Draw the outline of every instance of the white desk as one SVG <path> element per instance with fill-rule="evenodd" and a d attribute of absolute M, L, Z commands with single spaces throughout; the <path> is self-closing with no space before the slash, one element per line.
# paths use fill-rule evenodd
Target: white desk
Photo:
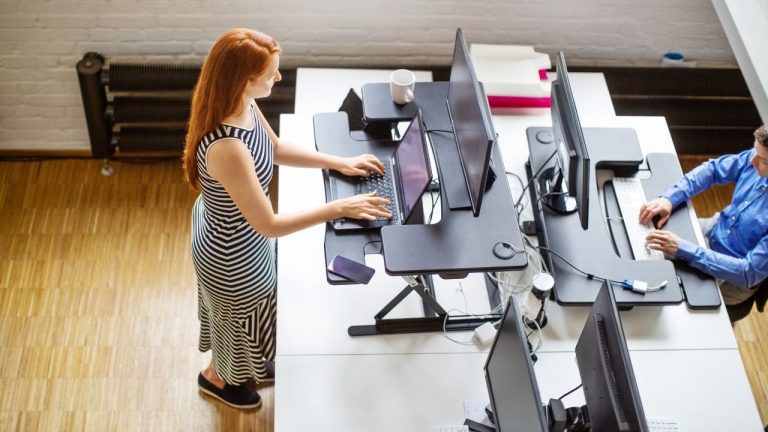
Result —
<path fill-rule="evenodd" d="M 368 256 L 368 263 L 378 271 L 369 286 L 353 285 L 329 285 L 325 279 L 323 242 L 325 226 L 316 226 L 279 239 L 279 255 L 292 258 L 278 261 L 279 300 L 278 353 L 287 355 L 304 354 L 359 354 L 382 353 L 477 352 L 478 348 L 455 344 L 436 333 L 360 338 L 349 337 L 346 329 L 351 325 L 372 324 L 374 315 L 403 288 L 404 282 L 400 277 L 388 277 L 385 273 L 381 256 Z M 724 308 L 713 311 L 691 311 L 683 304 L 671 306 L 648 306 L 621 313 L 630 349 L 650 350 L 663 349 L 697 349 L 738 348 Z M 317 170 L 282 167 L 279 189 L 281 212 L 296 211 L 325 203 L 322 174 Z M 527 157 L 525 129 L 528 125 L 547 125 L 548 117 L 525 118 L 508 116 L 495 116 L 494 121 L 507 170 L 523 173 L 523 164 Z M 586 307 L 562 307 L 551 301 L 547 312 L 551 319 L 545 330 L 545 351 L 572 351 L 588 312 Z M 643 148 L 673 148 L 663 118 L 635 117 L 611 117 L 599 119 L 603 124 L 618 127 L 635 127 Z M 282 115 L 281 120 L 282 136 L 293 142 L 311 145 L 313 137 L 311 115 Z M 469 305 L 469 312 L 484 313 L 490 309 L 481 276 L 473 275 L 471 279 L 460 280 Z M 465 311 L 464 297 L 459 290 L 459 281 L 449 281 L 436 278 L 438 298 L 446 309 L 455 308 Z M 393 317 L 421 316 L 421 304 L 415 293 L 393 312 Z M 468 340 L 470 333 L 455 333 L 457 339 Z M 519 193 L 519 185 L 510 180 L 513 193 Z M 533 219 L 529 208 L 521 217 Z M 585 125 L 590 126 L 595 119 L 585 119 Z M 297 272 L 296 263 L 302 263 L 302 270 Z"/>
<path fill-rule="evenodd" d="M 488 399 L 482 371 L 487 348 L 453 343 L 438 333 L 378 336 L 353 338 L 346 335 L 348 325 L 373 324 L 373 316 L 405 285 L 401 279 L 386 276 L 381 256 L 369 257 L 368 263 L 378 271 L 370 285 L 331 286 L 325 281 L 323 242 L 325 226 L 317 226 L 279 239 L 278 273 L 277 379 L 275 390 L 275 428 L 277 432 L 312 430 L 421 431 L 438 425 L 463 423 L 463 401 Z M 683 305 L 636 308 L 621 315 L 647 416 L 678 418 L 686 431 L 758 430 L 762 427 L 725 310 L 692 312 Z M 576 307 L 562 308 L 552 302 L 549 309 L 549 322 L 536 370 L 543 400 L 559 396 L 579 382 L 573 350 L 589 309 Z M 520 116 L 494 116 L 507 169 L 522 173 L 527 153 L 525 127 L 549 125 L 547 109 Z M 320 171 L 281 167 L 280 192 L 280 212 L 295 211 L 324 203 L 323 182 Z M 644 151 L 674 151 L 663 118 L 583 117 L 584 126 L 635 127 Z M 437 296 L 443 306 L 483 314 L 489 307 L 481 276 L 474 275 L 459 282 L 435 279 Z M 302 114 L 281 116 L 281 134 L 290 141 L 313 147 L 312 109 Z M 421 303 L 414 294 L 393 311 L 392 316 L 421 316 Z M 468 332 L 451 332 L 454 339 L 469 340 Z M 576 393 L 566 401 L 567 406 L 580 404 Z M 317 95 L 297 94 L 297 99 L 308 97 L 311 101 Z M 350 86 L 341 87 L 342 98 Z M 307 89 L 300 81 L 296 88 Z M 518 187 L 510 180 L 514 192 Z"/>
<path fill-rule="evenodd" d="M 390 75 L 393 70 L 369 69 L 302 68 L 297 68 L 296 77 L 296 91 L 294 114 L 314 114 L 320 112 L 336 112 L 351 88 L 361 95 L 362 84 L 373 82 L 389 82 Z M 413 71 L 416 76 L 416 80 L 420 82 L 427 82 L 432 81 L 432 73 L 428 71 Z"/>
<path fill-rule="evenodd" d="M 458 354 L 341 355 L 337 356 L 285 356 L 278 359 L 280 376 L 276 381 L 275 431 L 333 430 L 338 431 L 429 431 L 433 426 L 462 424 L 465 418 L 463 404 L 465 400 L 488 401 L 483 370 L 485 354 Z M 732 371 L 732 365 L 741 363 L 736 350 L 694 351 L 653 352 L 633 351 L 631 356 L 645 413 L 649 417 L 678 419 L 683 431 L 760 431 L 762 427 L 751 395 L 748 382 L 743 370 Z M 542 353 L 534 368 L 543 402 L 559 397 L 577 385 L 580 381 L 574 353 Z M 583 393 L 579 390 L 563 400 L 566 407 L 584 405 Z"/>

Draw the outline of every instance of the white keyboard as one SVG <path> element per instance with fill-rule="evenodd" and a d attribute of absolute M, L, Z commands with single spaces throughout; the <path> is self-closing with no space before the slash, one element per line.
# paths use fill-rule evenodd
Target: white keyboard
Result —
<path fill-rule="evenodd" d="M 676 419 L 663 418 L 645 418 L 650 432 L 680 432 L 681 430 L 679 423 Z"/>
<path fill-rule="evenodd" d="M 664 259 L 664 254 L 660 251 L 651 249 L 646 246 L 646 236 L 655 229 L 638 223 L 641 206 L 646 202 L 645 194 L 639 179 L 633 178 L 629 178 L 613 177 L 612 182 L 622 216 L 625 227 L 627 231 L 632 252 L 635 260 L 660 260 Z"/>
<path fill-rule="evenodd" d="M 469 432 L 469 430 L 468 426 L 464 425 L 448 425 L 444 426 L 437 426 L 432 428 L 430 432 Z"/>

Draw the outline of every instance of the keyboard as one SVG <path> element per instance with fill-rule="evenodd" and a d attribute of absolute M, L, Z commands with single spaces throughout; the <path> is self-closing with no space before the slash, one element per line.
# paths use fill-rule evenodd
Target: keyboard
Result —
<path fill-rule="evenodd" d="M 614 177 L 612 182 L 624 223 L 629 239 L 630 246 L 635 260 L 660 260 L 665 259 L 662 252 L 648 248 L 646 244 L 646 237 L 654 228 L 643 225 L 638 222 L 639 215 L 641 206 L 646 202 L 645 194 L 640 180 L 636 178 L 628 178 Z"/>
<path fill-rule="evenodd" d="M 649 418 L 645 418 L 650 432 L 680 432 L 681 430 L 680 425 L 676 419 Z"/>
<path fill-rule="evenodd" d="M 468 426 L 464 425 L 447 425 L 445 426 L 437 426 L 431 428 L 431 432 L 469 432 Z"/>
<path fill-rule="evenodd" d="M 376 172 L 370 171 L 368 177 L 363 178 L 357 187 L 357 193 L 363 194 L 373 192 L 377 192 L 379 196 L 388 199 L 391 204 L 389 208 L 393 213 L 392 224 L 399 224 L 398 215 L 396 193 L 394 189 L 394 180 L 392 176 L 393 169 L 391 164 L 387 164 L 384 175 L 380 175 Z M 385 220 L 385 217 L 380 217 L 376 220 Z"/>

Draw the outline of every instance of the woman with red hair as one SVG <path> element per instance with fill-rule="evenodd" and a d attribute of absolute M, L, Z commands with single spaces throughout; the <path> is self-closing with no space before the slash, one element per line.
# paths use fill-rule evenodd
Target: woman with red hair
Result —
<path fill-rule="evenodd" d="M 200 390 L 237 408 L 256 408 L 261 402 L 259 395 L 249 383 L 274 380 L 276 301 L 276 279 L 275 250 L 271 239 L 340 217 L 374 220 L 378 217 L 391 217 L 386 199 L 370 194 L 335 201 L 316 208 L 290 214 L 275 214 L 268 197 L 268 186 L 272 177 L 273 164 L 332 169 L 347 175 L 366 176 L 369 170 L 383 174 L 383 165 L 375 156 L 367 154 L 346 158 L 323 154 L 293 146 L 280 139 L 268 125 L 255 100 L 269 96 L 274 83 L 280 80 L 279 63 L 280 47 L 274 39 L 262 33 L 246 29 L 232 29 L 223 34 L 214 45 L 204 63 L 194 92 L 184 154 L 184 167 L 188 182 L 201 193 L 194 205 L 192 213 L 192 256 L 198 280 L 198 316 L 201 324 L 199 350 L 212 352 L 211 364 L 197 376 Z"/>

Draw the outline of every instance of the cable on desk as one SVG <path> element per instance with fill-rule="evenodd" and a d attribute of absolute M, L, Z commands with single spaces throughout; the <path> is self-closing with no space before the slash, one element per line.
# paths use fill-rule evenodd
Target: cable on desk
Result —
<path fill-rule="evenodd" d="M 451 312 L 457 312 L 461 313 L 466 316 L 471 316 L 475 317 L 482 318 L 482 316 L 471 314 L 454 308 L 447 311 L 444 317 L 442 329 L 443 331 L 442 336 L 451 341 L 458 344 L 463 345 L 475 345 L 473 340 L 474 336 L 467 341 L 458 340 L 453 338 L 449 336 L 446 328 L 447 322 Z"/>
<path fill-rule="evenodd" d="M 437 202 L 441 199 L 441 195 L 439 192 L 439 186 L 440 184 L 438 180 L 434 179 L 433 179 L 431 183 L 432 184 L 434 184 L 438 186 L 438 190 L 437 197 L 432 193 L 430 193 L 431 203 L 431 208 L 429 216 L 427 222 L 427 224 L 431 224 Z"/>
<path fill-rule="evenodd" d="M 604 281 L 608 279 L 601 277 L 597 276 L 591 273 L 586 272 L 577 267 L 557 252 L 549 248 L 542 246 L 533 246 L 538 250 L 544 250 L 556 256 L 569 266 L 589 279 L 595 279 Z M 621 282 L 610 280 L 612 282 L 617 283 Z"/>
<path fill-rule="evenodd" d="M 573 269 L 583 274 L 589 279 L 594 279 L 604 281 L 608 281 L 615 285 L 619 286 L 626 290 L 641 294 L 658 291 L 666 287 L 668 283 L 666 280 L 654 286 L 649 286 L 645 281 L 625 279 L 620 281 L 598 276 L 584 271 L 574 265 L 557 252 L 551 249 L 542 246 L 538 246 L 535 248 L 545 250 L 559 258 Z"/>
<path fill-rule="evenodd" d="M 428 133 L 439 132 L 448 133 L 453 135 L 455 131 L 443 129 L 427 129 L 426 132 Z"/>
<path fill-rule="evenodd" d="M 559 397 L 558 400 L 562 400 L 564 398 L 577 390 L 582 387 L 583 384 L 580 384 L 574 388 L 566 393 Z"/>
<path fill-rule="evenodd" d="M 505 305 L 510 296 L 516 297 L 528 292 L 532 287 L 534 275 L 546 271 L 545 264 L 538 252 L 533 248 L 529 240 L 525 238 L 528 245 L 526 249 L 518 251 L 526 254 L 529 266 L 524 270 L 520 272 L 514 272 L 520 274 L 516 281 L 512 282 L 508 280 L 502 279 L 501 274 L 511 275 L 513 272 L 498 272 L 495 274 L 490 272 L 484 274 L 497 288 L 500 292 L 500 303 L 492 312 L 496 312 Z"/>
<path fill-rule="evenodd" d="M 535 319 L 532 320 L 525 317 L 523 317 L 524 323 L 527 325 L 532 322 L 536 328 L 536 331 L 538 335 L 538 340 L 537 345 L 531 352 L 532 355 L 536 355 L 536 354 L 541 348 L 543 344 L 544 339 L 541 327 Z M 527 338 L 535 332 L 531 331 L 527 336 Z"/>
<path fill-rule="evenodd" d="M 513 176 L 518 182 L 521 188 L 521 190 L 525 190 L 525 184 L 521 177 L 517 174 L 513 172 L 509 171 L 505 171 L 506 174 L 509 175 Z M 522 207 L 515 205 L 515 209 L 519 216 L 522 213 L 527 205 L 528 204 L 523 204 Z M 522 196 L 525 196 L 524 192 Z"/>
<path fill-rule="evenodd" d="M 517 208 L 522 200 L 526 190 L 530 187 L 535 179 L 541 174 L 542 170 L 546 167 L 549 162 L 558 152 L 558 150 L 554 150 L 550 155 L 534 174 L 526 185 L 523 189 L 519 198 L 515 203 L 515 208 Z"/>
<path fill-rule="evenodd" d="M 535 255 L 540 266 L 540 271 L 544 271 L 545 272 L 550 273 L 548 268 L 546 267 L 546 263 L 541 256 L 540 252 L 538 251 L 538 247 L 534 245 L 531 241 L 527 236 L 523 236 L 523 240 L 525 241 L 529 248 L 530 248 L 535 251 L 536 251 L 537 254 Z"/>

